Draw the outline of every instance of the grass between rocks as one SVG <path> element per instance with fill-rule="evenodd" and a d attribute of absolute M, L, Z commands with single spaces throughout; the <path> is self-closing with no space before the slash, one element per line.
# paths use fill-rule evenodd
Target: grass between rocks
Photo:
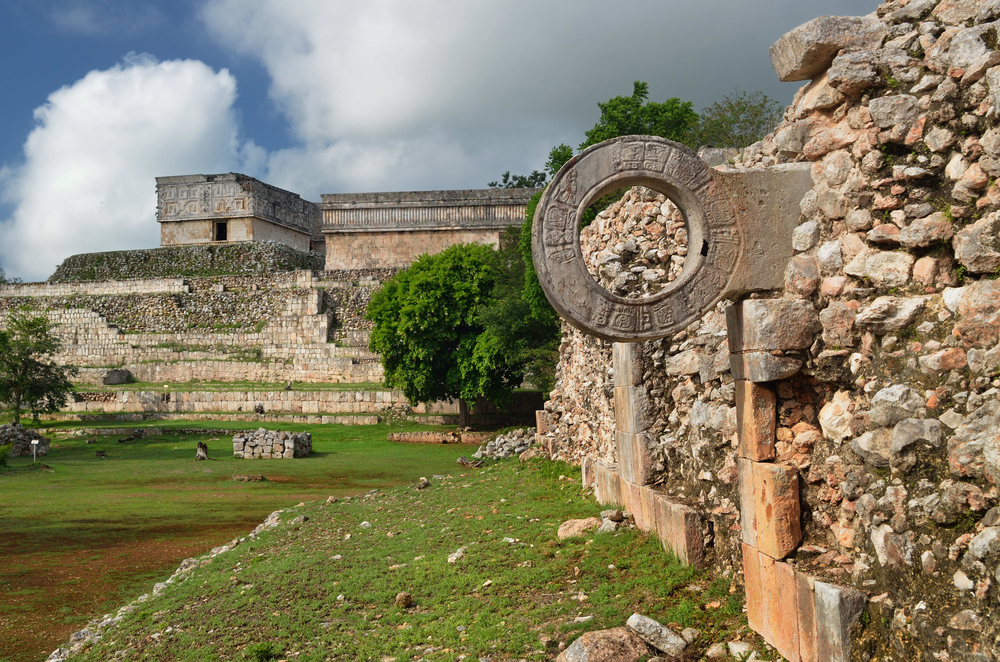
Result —
<path fill-rule="evenodd" d="M 184 421 L 153 421 L 144 425 L 120 424 L 126 431 L 138 427 L 162 428 L 163 434 L 119 444 L 128 432 L 99 437 L 89 445 L 90 436 L 75 436 L 80 427 L 114 428 L 116 423 L 42 423 L 52 431 L 53 449 L 34 466 L 30 456 L 10 459 L 8 470 L 0 469 L 0 635 L 0 662 L 39 661 L 93 617 L 119 607 L 169 575 L 181 561 L 248 532 L 270 512 L 302 501 L 408 483 L 416 477 L 453 470 L 457 456 L 474 451 L 468 446 L 438 446 L 395 444 L 386 441 L 386 433 L 439 428 L 411 424 L 367 426 L 264 424 L 268 428 L 312 432 L 315 450 L 311 457 L 293 460 L 234 460 L 230 437 L 210 434 L 184 435 L 176 431 L 185 428 L 258 428 L 256 423 Z M 194 463 L 196 441 L 206 441 L 212 461 Z M 263 474 L 267 482 L 241 483 L 232 481 L 233 474 Z M 97 458 L 95 451 L 103 451 L 107 458 Z"/>
<path fill-rule="evenodd" d="M 324 500 L 309 501 L 281 511 L 280 524 L 209 560 L 178 579 L 159 595 L 140 602 L 78 660 L 419 660 L 537 660 L 554 658 L 559 643 L 568 643 L 585 631 L 621 626 L 634 610 L 678 627 L 697 627 L 703 635 L 683 656 L 695 660 L 711 642 L 728 640 L 745 628 L 741 594 L 731 591 L 729 579 L 686 568 L 665 554 L 657 540 L 631 529 L 559 542 L 555 530 L 564 519 L 595 515 L 601 509 L 580 485 L 579 470 L 564 464 L 538 460 L 524 465 L 512 459 L 473 470 L 449 469 L 437 480 L 422 466 L 412 466 L 411 476 L 431 477 L 431 487 L 421 492 L 410 486 L 392 488 L 328 505 Z M 407 609 L 394 605 L 394 598 L 400 591 L 412 593 L 414 604 Z M 447 559 L 461 548 L 465 554 L 452 564 Z"/>

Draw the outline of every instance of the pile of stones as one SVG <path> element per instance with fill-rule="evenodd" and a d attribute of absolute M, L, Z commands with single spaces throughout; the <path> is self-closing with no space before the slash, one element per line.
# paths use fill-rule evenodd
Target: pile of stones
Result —
<path fill-rule="evenodd" d="M 486 457 L 503 459 L 520 455 L 534 445 L 535 428 L 518 428 L 505 435 L 498 435 L 495 439 L 480 447 L 472 457 L 476 459 L 481 459 Z"/>
<path fill-rule="evenodd" d="M 50 446 L 50 439 L 41 436 L 38 432 L 31 430 L 26 430 L 19 424 L 0 425 L 0 446 L 12 445 L 9 453 L 9 457 L 18 457 L 24 455 L 30 456 L 33 452 L 31 443 L 34 439 L 40 441 L 37 445 L 37 455 L 42 456 L 47 454 Z"/>
<path fill-rule="evenodd" d="M 266 430 L 260 427 L 257 431 L 237 433 L 233 438 L 234 457 L 238 459 L 288 459 L 307 456 L 311 453 L 312 441 L 310 433 L 298 433 Z"/>
<path fill-rule="evenodd" d="M 685 220 L 680 210 L 662 194 L 644 187 L 632 187 L 621 199 L 599 213 L 595 221 L 581 232 L 581 244 L 584 254 L 589 255 L 588 268 L 597 281 L 607 290 L 627 298 L 639 298 L 655 294 L 679 276 L 684 266 L 687 252 L 687 232 Z"/>

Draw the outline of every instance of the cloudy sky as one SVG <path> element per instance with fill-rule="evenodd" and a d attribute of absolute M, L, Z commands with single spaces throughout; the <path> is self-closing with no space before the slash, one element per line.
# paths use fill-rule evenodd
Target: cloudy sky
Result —
<path fill-rule="evenodd" d="M 43 281 L 63 258 L 76 253 L 158 246 L 159 229 L 155 221 L 155 175 L 241 171 L 318 201 L 320 193 L 483 187 L 506 170 L 523 173 L 542 167 L 549 149 L 560 142 L 577 146 L 600 115 L 596 102 L 631 93 L 634 79 L 648 82 L 652 100 L 680 97 L 701 109 L 735 88 L 760 91 L 787 104 L 798 86 L 778 82 L 769 64 L 768 47 L 787 30 L 822 14 L 861 15 L 875 10 L 875 0 L 330 0 L 3 0 L 0 10 L 0 83 L 0 264 L 10 276 Z"/>

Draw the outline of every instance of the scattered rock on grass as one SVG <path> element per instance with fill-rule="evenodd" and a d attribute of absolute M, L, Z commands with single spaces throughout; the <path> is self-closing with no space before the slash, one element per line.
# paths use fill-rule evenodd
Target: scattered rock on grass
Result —
<path fill-rule="evenodd" d="M 600 519 L 593 517 L 583 519 L 571 519 L 561 524 L 557 532 L 558 539 L 564 539 L 583 535 L 590 530 L 596 529 L 601 526 L 602 522 Z"/>
<path fill-rule="evenodd" d="M 658 650 L 675 657 L 680 655 L 686 647 L 688 642 L 682 637 L 653 619 L 634 612 L 627 621 L 627 626 L 646 642 Z"/>
<path fill-rule="evenodd" d="M 649 655 L 649 649 L 645 642 L 629 629 L 624 627 L 585 633 L 577 639 L 556 658 L 558 662 L 636 662 Z"/>
<path fill-rule="evenodd" d="M 404 591 L 397 594 L 395 598 L 395 606 L 402 608 L 406 608 L 410 607 L 413 603 L 413 596 L 409 593 Z"/>

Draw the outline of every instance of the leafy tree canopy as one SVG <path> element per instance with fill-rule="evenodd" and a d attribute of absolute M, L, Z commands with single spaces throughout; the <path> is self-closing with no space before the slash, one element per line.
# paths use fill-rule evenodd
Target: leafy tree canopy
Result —
<path fill-rule="evenodd" d="M 61 342 L 52 332 L 52 324 L 45 316 L 31 316 L 23 311 L 10 314 L 6 330 L 0 331 L 0 400 L 9 404 L 13 408 L 15 424 L 20 422 L 22 410 L 27 409 L 37 422 L 40 413 L 53 413 L 65 405 L 72 387 L 68 377 L 76 373 L 75 368 L 62 367 L 47 359 L 61 349 Z"/>
<path fill-rule="evenodd" d="M 760 140 L 773 131 L 782 118 L 783 106 L 778 101 L 771 99 L 759 91 L 750 93 L 736 89 L 702 111 L 697 128 L 692 131 L 692 145 L 706 145 L 716 147 L 744 148 Z"/>
<path fill-rule="evenodd" d="M 514 387 L 520 384 L 522 369 L 500 350 L 498 343 L 489 339 L 480 339 L 485 329 L 479 313 L 486 306 L 501 275 L 499 255 L 492 247 L 474 244 L 458 244 L 438 254 L 422 256 L 408 268 L 387 281 L 371 300 L 366 316 L 376 323 L 371 335 L 370 348 L 381 355 L 387 384 L 401 389 L 412 403 L 458 398 L 466 404 L 473 404 L 479 395 L 501 404 L 508 400 Z"/>
<path fill-rule="evenodd" d="M 546 173 L 534 169 L 530 175 L 511 175 L 510 171 L 507 171 L 502 174 L 500 181 L 492 181 L 487 184 L 491 188 L 534 188 L 543 186 L 548 179 Z"/>
<path fill-rule="evenodd" d="M 670 98 L 663 102 L 648 102 L 648 83 L 635 80 L 633 93 L 630 97 L 618 96 L 598 105 L 601 111 L 601 116 L 595 126 L 585 134 L 587 139 L 578 147 L 581 151 L 590 146 L 617 137 L 627 135 L 653 135 L 683 142 L 698 122 L 698 114 L 694 111 L 692 102 L 683 101 L 678 98 Z"/>

